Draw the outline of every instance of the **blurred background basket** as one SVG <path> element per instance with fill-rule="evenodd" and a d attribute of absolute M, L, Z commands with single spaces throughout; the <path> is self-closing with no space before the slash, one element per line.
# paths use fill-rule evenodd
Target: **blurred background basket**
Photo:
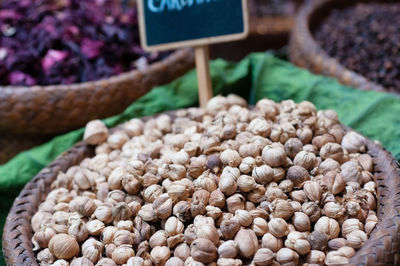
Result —
<path fill-rule="evenodd" d="M 370 140 L 367 141 L 368 154 L 373 158 L 374 168 L 374 179 L 377 184 L 377 215 L 379 220 L 370 237 L 351 260 L 349 265 L 391 265 L 399 263 L 400 247 L 400 165 L 392 155 L 377 144 Z M 36 213 L 41 202 L 43 202 L 50 190 L 50 185 L 56 178 L 60 171 L 66 171 L 69 167 L 79 164 L 83 159 L 94 155 L 94 151 L 93 147 L 81 142 L 62 154 L 52 163 L 29 182 L 16 198 L 7 218 L 2 240 L 3 246 L 4 256 L 8 265 L 37 265 L 31 240 L 33 233 L 30 220 L 32 216 Z M 172 119 L 174 119 L 174 112 L 168 112 Z M 345 128 L 348 132 L 351 129 Z"/>
<path fill-rule="evenodd" d="M 47 135 L 63 133 L 83 126 L 90 120 L 111 116 L 119 113 L 135 100 L 143 95 L 154 87 L 171 81 L 183 74 L 193 66 L 194 60 L 192 51 L 188 49 L 174 51 L 166 58 L 150 65 L 145 70 L 134 70 L 102 80 L 69 85 L 61 85 L 22 87 L 0 86 L 0 132 L 29 135 Z"/>
<path fill-rule="evenodd" d="M 302 6 L 297 14 L 290 36 L 290 60 L 297 65 L 301 67 L 306 68 L 315 73 L 330 76 L 339 80 L 342 84 L 354 87 L 363 90 L 387 91 L 384 87 L 371 81 L 359 74 L 346 68 L 334 58 L 327 54 L 321 46 L 315 40 L 312 33 L 316 26 L 320 24 L 333 8 L 341 8 L 363 2 L 372 2 L 367 0 L 309 0 Z M 392 1 L 384 0 L 378 2 L 394 2 Z"/>

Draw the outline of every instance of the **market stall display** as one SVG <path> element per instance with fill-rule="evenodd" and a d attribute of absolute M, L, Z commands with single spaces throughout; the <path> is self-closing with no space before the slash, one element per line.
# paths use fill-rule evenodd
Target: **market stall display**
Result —
<path fill-rule="evenodd" d="M 2 25 L 0 40 L 0 71 L 1 75 L 0 106 L 0 130 L 7 133 L 45 135 L 55 134 L 78 128 L 93 118 L 102 118 L 119 113 L 134 100 L 146 93 L 154 86 L 168 82 L 179 76 L 193 66 L 192 52 L 188 50 L 163 53 L 146 53 L 140 48 L 136 9 L 129 4 L 133 1 L 20 1 L 9 0 L 1 2 L 0 19 Z"/>
<path fill-rule="evenodd" d="M 303 6 L 296 17 L 296 22 L 291 34 L 290 47 L 290 55 L 291 61 L 298 65 L 309 69 L 313 72 L 335 77 L 344 84 L 365 90 L 388 91 L 398 93 L 398 76 L 397 69 L 398 61 L 396 56 L 398 48 L 398 27 L 392 23 L 395 19 L 394 14 L 400 5 L 395 1 L 382 1 L 376 2 L 358 0 L 348 1 L 341 1 L 323 0 L 321 1 L 310 1 Z"/>
<path fill-rule="evenodd" d="M 295 103 L 289 99 L 279 104 L 269 100 L 260 100 L 252 109 L 247 109 L 246 101 L 234 95 L 226 97 L 217 96 L 210 101 L 206 109 L 193 108 L 142 119 L 134 119 L 109 132 L 102 122 L 95 121 L 88 123 L 84 136 L 86 143 L 80 143 L 61 156 L 27 185 L 15 202 L 8 218 L 3 237 L 3 246 L 8 263 L 30 263 L 72 260 L 72 265 L 85 262 L 91 265 L 99 261 L 118 264 L 148 261 L 154 263 L 181 264 L 185 261 L 199 261 L 206 263 L 217 260 L 224 265 L 239 263 L 238 259 L 248 262 L 269 263 L 275 260 L 280 263 L 304 261 L 331 265 L 339 263 L 370 263 L 394 260 L 394 249 L 386 246 L 389 242 L 395 248 L 398 231 L 392 220 L 397 212 L 386 212 L 395 208 L 399 170 L 392 156 L 378 145 L 340 124 L 334 111 L 319 111 L 309 102 Z M 31 241 L 32 235 L 36 253 L 32 250 Z M 375 188 L 380 196 L 375 198 Z M 217 226 L 223 235 L 217 234 Z M 226 241 L 221 245 L 220 238 Z"/>

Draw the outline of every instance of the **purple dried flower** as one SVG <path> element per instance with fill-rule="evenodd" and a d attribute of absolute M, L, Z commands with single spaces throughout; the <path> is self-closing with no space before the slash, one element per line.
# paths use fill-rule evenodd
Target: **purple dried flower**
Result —
<path fill-rule="evenodd" d="M 124 1 L 116 0 L 59 0 L 55 1 L 19 0 L 2 0 L 0 4 L 0 85 L 32 85 L 69 84 L 101 79 L 137 68 L 138 64 L 134 62 L 139 59 L 147 64 L 161 59 L 170 53 L 147 53 L 140 48 L 136 8 L 128 5 Z"/>
<path fill-rule="evenodd" d="M 42 67 L 44 71 L 44 72 L 48 72 L 50 69 L 54 64 L 59 62 L 62 61 L 68 57 L 68 52 L 63 51 L 55 50 L 50 49 L 44 57 L 42 61 Z"/>
<path fill-rule="evenodd" d="M 104 43 L 100 41 L 91 40 L 87 38 L 85 38 L 82 40 L 81 47 L 81 51 L 85 54 L 88 59 L 92 59 L 99 56 L 101 52 L 101 50 L 100 50 Z"/>
<path fill-rule="evenodd" d="M 34 78 L 27 74 L 19 71 L 14 71 L 16 72 L 11 72 L 9 76 L 9 81 L 11 85 L 26 85 L 31 86 L 36 84 L 36 80 Z"/>

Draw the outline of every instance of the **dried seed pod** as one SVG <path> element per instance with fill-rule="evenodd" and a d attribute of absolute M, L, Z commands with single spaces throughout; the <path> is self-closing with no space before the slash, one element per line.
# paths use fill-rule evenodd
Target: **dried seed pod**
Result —
<path fill-rule="evenodd" d="M 69 206 L 70 211 L 75 212 L 77 212 L 82 215 L 88 217 L 90 217 L 96 209 L 97 207 L 93 200 L 87 197 L 79 196 L 70 201 Z"/>
<path fill-rule="evenodd" d="M 195 191 L 192 196 L 193 200 L 197 200 L 201 201 L 204 205 L 208 205 L 209 204 L 210 194 L 211 193 L 206 190 L 202 189 Z"/>
<path fill-rule="evenodd" d="M 290 264 L 296 265 L 298 264 L 299 256 L 296 252 L 291 249 L 287 248 L 281 248 L 276 254 L 276 260 L 279 264 L 283 265 Z"/>
<path fill-rule="evenodd" d="M 270 249 L 266 248 L 260 248 L 262 249 L 258 249 L 253 258 L 252 264 L 253 263 L 257 266 L 265 265 L 269 265 L 273 262 L 274 256 L 274 254 Z"/>
<path fill-rule="evenodd" d="M 258 249 L 258 241 L 257 237 L 253 231 L 248 229 L 243 229 L 239 230 L 235 237 L 235 241 L 237 245 L 239 250 L 239 254 L 243 257 L 247 258 L 251 258 L 255 253 Z"/>
<path fill-rule="evenodd" d="M 166 219 L 171 215 L 172 211 L 173 203 L 170 197 L 166 194 L 161 194 L 163 195 L 158 196 L 153 202 L 152 206 L 154 213 L 158 218 L 162 219 Z"/>
<path fill-rule="evenodd" d="M 315 181 L 305 181 L 303 185 L 303 190 L 306 195 L 310 201 L 315 201 L 313 202 L 319 203 L 320 200 L 322 195 L 322 189 L 319 183 Z"/>
<path fill-rule="evenodd" d="M 317 222 L 315 223 L 314 228 L 315 231 L 319 231 L 324 233 L 331 239 L 338 237 L 338 236 L 340 232 L 340 227 L 337 221 L 331 218 L 324 216 L 320 218 L 319 218 Z"/>
<path fill-rule="evenodd" d="M 284 193 L 288 193 L 292 191 L 293 187 L 293 182 L 290 180 L 286 179 L 282 181 L 279 184 L 279 189 L 281 189 Z"/>
<path fill-rule="evenodd" d="M 120 246 L 115 248 L 113 252 L 112 253 L 112 260 L 118 264 L 123 264 L 127 262 L 129 258 L 135 256 L 135 253 L 131 246 L 132 245 L 122 245 Z"/>
<path fill-rule="evenodd" d="M 194 241 L 191 245 L 191 257 L 197 261 L 199 261 L 203 263 L 209 263 L 217 259 L 217 249 L 214 244 L 214 243 L 207 239 L 199 238 Z"/>
<path fill-rule="evenodd" d="M 85 223 L 80 219 L 77 221 L 75 221 L 70 224 L 68 228 L 68 234 L 75 237 L 78 242 L 82 242 L 88 238 L 88 235 L 89 233 Z"/>
<path fill-rule="evenodd" d="M 239 230 L 240 229 L 240 225 L 238 221 L 235 219 L 225 219 L 221 222 L 220 226 L 220 230 L 224 238 L 224 239 L 228 240 L 229 239 L 233 239 L 233 238 Z"/>
<path fill-rule="evenodd" d="M 317 173 L 326 175 L 325 174 L 330 171 L 336 171 L 340 169 L 340 164 L 336 161 L 330 158 L 327 159 L 323 161 L 319 164 Z"/>
<path fill-rule="evenodd" d="M 108 258 L 104 258 L 100 259 L 97 263 L 96 266 L 117 266 L 117 265 L 112 259 Z M 132 266 L 132 263 L 131 265 L 127 264 L 130 266 Z M 68 266 L 68 265 L 69 264 L 65 265 Z"/>
<path fill-rule="evenodd" d="M 157 247 L 153 248 L 150 254 L 151 261 L 156 265 L 164 265 L 171 255 L 170 250 L 168 247 L 162 246 L 155 246 Z"/>
<path fill-rule="evenodd" d="M 266 233 L 262 238 L 261 244 L 262 242 L 262 248 L 267 248 L 274 252 L 276 252 L 282 248 L 283 246 L 283 242 L 281 238 L 278 238 L 273 235 L 270 233 Z"/>
<path fill-rule="evenodd" d="M 81 258 L 75 258 L 72 260 L 70 265 L 75 266 L 94 266 L 94 265 L 88 258 L 84 257 L 79 257 Z"/>
<path fill-rule="evenodd" d="M 370 155 L 368 154 L 361 154 L 358 159 L 358 161 L 364 171 L 372 172 L 373 170 L 373 161 Z"/>
<path fill-rule="evenodd" d="M 311 249 L 314 250 L 326 251 L 327 249 L 328 240 L 329 240 L 327 235 L 323 232 L 319 231 L 312 231 L 307 237 L 307 239 L 311 246 Z"/>
<path fill-rule="evenodd" d="M 179 201 L 173 208 L 173 213 L 180 221 L 185 222 L 190 220 L 191 218 L 191 205 L 189 202 L 185 201 Z"/>
<path fill-rule="evenodd" d="M 243 196 L 240 194 L 235 194 L 228 198 L 227 197 L 226 204 L 227 208 L 230 213 L 234 213 L 237 211 L 235 210 L 244 209 L 244 204 L 245 200 Z"/>
<path fill-rule="evenodd" d="M 295 190 L 291 192 L 290 191 L 290 196 L 293 201 L 298 202 L 301 204 L 302 204 L 308 200 L 306 195 L 305 194 L 303 190 Z"/>
<path fill-rule="evenodd" d="M 306 258 L 306 262 L 311 265 L 311 264 L 322 265 L 324 264 L 325 257 L 325 253 L 321 251 L 317 250 L 311 250 L 309 254 L 308 254 Z"/>
<path fill-rule="evenodd" d="M 273 211 L 274 217 L 279 218 L 286 220 L 292 217 L 294 211 L 289 201 L 278 199 L 273 203 Z"/>
<path fill-rule="evenodd" d="M 66 234 L 57 234 L 50 239 L 48 246 L 51 253 L 58 259 L 70 259 L 78 254 L 80 250 L 80 248 L 77 242 L 74 237 Z"/>
<path fill-rule="evenodd" d="M 359 249 L 367 240 L 367 234 L 363 231 L 359 230 L 356 230 L 352 231 L 346 235 L 346 238 L 349 246 L 355 248 L 355 249 Z"/>
<path fill-rule="evenodd" d="M 255 180 L 258 183 L 264 185 L 270 182 L 271 182 L 274 177 L 274 173 L 272 168 L 270 166 L 266 165 L 262 165 L 258 167 L 255 167 L 252 172 L 252 176 Z"/>
<path fill-rule="evenodd" d="M 253 119 L 248 126 L 248 130 L 253 133 L 253 134 L 258 135 L 265 137 L 269 135 L 271 131 L 271 125 L 268 121 L 263 118 L 259 117 Z"/>
<path fill-rule="evenodd" d="M 190 247 L 185 243 L 181 243 L 175 248 L 174 252 L 174 256 L 179 258 L 184 261 L 190 256 Z"/>
<path fill-rule="evenodd" d="M 42 225 L 38 231 L 36 232 L 35 233 L 32 239 L 32 241 L 34 244 L 36 246 L 37 245 L 38 246 L 37 248 L 47 248 L 50 240 L 52 237 L 56 235 L 56 231 L 50 226 Z M 35 246 L 35 250 L 36 250 L 36 248 Z"/>
<path fill-rule="evenodd" d="M 366 139 L 361 135 L 353 131 L 351 131 L 344 135 L 342 140 L 341 144 L 345 150 L 346 149 L 349 153 L 361 152 L 364 152 L 366 147 Z"/>
<path fill-rule="evenodd" d="M 338 219 L 342 217 L 345 213 L 345 209 L 339 204 L 335 202 L 329 202 L 325 204 L 323 210 L 324 215 L 334 219 Z"/>
<path fill-rule="evenodd" d="M 254 158 L 260 155 L 260 149 L 257 145 L 253 143 L 248 143 L 250 144 L 241 145 L 239 148 L 239 153 L 242 158 L 246 158 L 244 157 L 250 158 Z"/>
<path fill-rule="evenodd" d="M 343 238 L 334 238 L 336 239 L 329 240 L 328 243 L 328 248 L 331 250 L 338 250 L 340 248 L 348 245 L 347 240 Z"/>
<path fill-rule="evenodd" d="M 250 225 L 253 221 L 253 218 L 249 212 L 245 210 L 236 210 L 235 213 L 235 218 L 239 223 L 240 225 L 245 227 L 250 226 Z"/>
<path fill-rule="evenodd" d="M 261 236 L 268 232 L 268 224 L 266 220 L 262 218 L 256 217 L 253 221 L 252 227 L 251 227 L 253 231 L 254 231 L 257 236 Z"/>
<path fill-rule="evenodd" d="M 335 171 L 329 171 L 325 173 L 323 179 L 323 184 L 327 187 L 330 192 L 336 195 L 337 194 L 341 193 L 344 189 L 346 184 L 343 178 L 343 175 Z"/>
<path fill-rule="evenodd" d="M 269 202 L 271 202 L 277 199 L 287 199 L 287 195 L 280 189 L 277 187 L 269 186 L 265 194 L 266 197 Z"/>
<path fill-rule="evenodd" d="M 256 183 L 254 178 L 250 176 L 246 175 L 241 175 L 237 180 L 237 185 L 240 190 L 244 192 L 249 192 L 255 187 Z"/>
<path fill-rule="evenodd" d="M 108 136 L 108 130 L 104 123 L 100 120 L 92 120 L 86 124 L 86 126 L 83 139 L 89 144 L 92 145 L 97 145 L 107 140 Z"/>
<path fill-rule="evenodd" d="M 342 236 L 345 237 L 350 233 L 353 231 L 358 230 L 363 230 L 364 228 L 363 224 L 357 219 L 353 218 L 351 219 L 347 219 L 343 222 L 341 232 Z"/>
<path fill-rule="evenodd" d="M 270 220 L 268 224 L 269 232 L 276 237 L 280 238 L 288 234 L 289 232 L 289 230 L 288 225 L 284 219 L 280 218 L 274 218 Z"/>
<path fill-rule="evenodd" d="M 345 183 L 354 182 L 361 184 L 362 180 L 362 176 L 361 167 L 355 162 L 353 161 L 349 161 L 341 165 L 341 173 L 343 177 L 343 179 Z"/>
<path fill-rule="evenodd" d="M 191 216 L 194 217 L 195 217 L 199 215 L 203 215 L 206 211 L 206 207 L 205 206 L 201 201 L 195 200 L 194 200 L 191 205 L 191 210 L 190 208 Z"/>
<path fill-rule="evenodd" d="M 296 230 L 302 232 L 306 231 L 310 231 L 310 220 L 308 216 L 305 213 L 301 212 L 295 212 L 293 215 L 292 219 L 292 223 Z"/>
<path fill-rule="evenodd" d="M 87 223 L 86 224 L 86 225 L 89 235 L 96 236 L 100 234 L 105 227 L 104 223 L 98 220 L 92 220 Z"/>
<path fill-rule="evenodd" d="M 119 202 L 113 207 L 112 212 L 113 219 L 115 224 L 122 220 L 128 220 L 133 215 L 133 211 L 129 206 L 129 205 L 123 202 Z M 149 206 L 152 210 L 152 205 L 150 205 Z M 142 208 L 143 209 L 144 205 Z"/>
<path fill-rule="evenodd" d="M 214 225 L 210 224 L 202 224 L 198 226 L 197 227 L 195 223 L 195 233 L 197 238 L 202 238 L 207 239 L 214 243 L 216 245 L 218 244 L 219 240 L 219 235 L 217 230 Z"/>
<path fill-rule="evenodd" d="M 93 214 L 97 219 L 107 224 L 112 222 L 113 218 L 112 213 L 112 208 L 106 205 L 102 205 L 102 206 L 97 207 Z"/>
<path fill-rule="evenodd" d="M 330 158 L 340 163 L 343 163 L 344 159 L 344 153 L 343 149 L 340 144 L 334 143 L 327 143 L 322 147 L 320 151 L 320 157 L 321 155 L 322 159 L 326 159 Z"/>
<path fill-rule="evenodd" d="M 328 253 L 327 252 L 326 257 L 324 263 L 329 266 L 330 265 L 344 265 L 348 264 L 349 260 L 342 252 L 336 251 L 332 251 Z"/>
<path fill-rule="evenodd" d="M 165 224 L 165 232 L 166 232 L 168 236 L 173 236 L 184 232 L 184 226 L 182 222 L 175 217 L 171 216 L 172 217 L 168 218 Z"/>
<path fill-rule="evenodd" d="M 302 204 L 302 212 L 304 213 L 309 217 L 311 222 L 316 222 L 319 218 L 321 214 L 321 211 L 318 205 L 314 202 L 304 202 L 306 203 Z"/>
<path fill-rule="evenodd" d="M 378 221 L 378 218 L 375 213 L 370 211 L 366 220 L 365 225 L 365 231 L 368 235 L 372 232 L 376 225 Z"/>
<path fill-rule="evenodd" d="M 188 175 L 191 177 L 196 178 L 202 174 L 204 172 L 205 168 L 205 162 L 204 162 L 201 160 L 193 160 L 190 164 L 187 170 Z"/>
<path fill-rule="evenodd" d="M 297 231 L 293 231 L 288 234 L 286 241 L 285 239 L 285 246 L 294 250 L 301 255 L 304 255 L 310 252 L 311 246 L 310 248 L 310 243 L 306 240 L 306 236 L 304 234 Z"/>
<path fill-rule="evenodd" d="M 221 162 L 225 165 L 228 165 L 232 167 L 236 167 L 240 164 L 242 159 L 237 151 L 229 149 L 227 149 L 221 153 L 220 158 Z"/>
<path fill-rule="evenodd" d="M 265 146 L 262 152 L 262 157 L 265 163 L 266 163 L 271 167 L 278 167 L 284 165 L 286 162 L 287 155 L 282 145 L 276 144 L 275 143 L 270 145 Z"/>
<path fill-rule="evenodd" d="M 235 258 L 237 255 L 239 250 L 236 242 L 232 240 L 228 240 L 220 245 L 218 248 L 218 256 L 221 258 Z"/>
<path fill-rule="evenodd" d="M 302 167 L 309 171 L 313 169 L 316 165 L 317 161 L 317 159 L 314 153 L 309 152 L 305 151 L 300 151 L 296 156 L 294 159 L 293 163 Z"/>
<path fill-rule="evenodd" d="M 300 166 L 291 166 L 288 170 L 286 174 L 286 177 L 293 182 L 295 188 L 300 188 L 303 184 L 305 181 L 310 180 L 310 176 L 307 170 L 304 168 Z"/>
<path fill-rule="evenodd" d="M 180 184 L 173 183 L 167 188 L 168 195 L 173 201 L 186 200 L 189 195 L 187 188 L 184 185 Z"/>
<path fill-rule="evenodd" d="M 104 245 L 100 242 L 92 238 L 91 238 L 87 240 L 82 244 L 82 250 L 81 252 L 83 257 L 87 258 L 88 259 L 93 263 L 95 263 L 101 258 L 103 250 L 104 250 Z"/>
<path fill-rule="evenodd" d="M 216 207 L 223 208 L 225 205 L 225 200 L 226 202 L 225 195 L 218 189 L 216 190 L 215 190 L 210 194 L 209 203 L 211 205 Z"/>
<path fill-rule="evenodd" d="M 302 150 L 303 146 L 303 145 L 302 141 L 298 138 L 291 138 L 287 140 L 284 146 L 285 147 L 285 151 L 290 158 L 293 159 L 294 159 L 297 154 Z"/>

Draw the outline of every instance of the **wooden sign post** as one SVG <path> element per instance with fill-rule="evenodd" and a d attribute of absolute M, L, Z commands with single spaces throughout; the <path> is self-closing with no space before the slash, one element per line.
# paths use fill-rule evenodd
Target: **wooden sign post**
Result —
<path fill-rule="evenodd" d="M 195 59 L 198 78 L 199 102 L 201 107 L 205 107 L 207 102 L 212 96 L 212 85 L 209 68 L 209 44 L 244 39 L 248 33 L 248 23 L 247 0 L 137 0 L 138 4 L 141 43 L 143 48 L 148 51 L 153 51 L 166 50 L 192 46 L 195 50 Z"/>

